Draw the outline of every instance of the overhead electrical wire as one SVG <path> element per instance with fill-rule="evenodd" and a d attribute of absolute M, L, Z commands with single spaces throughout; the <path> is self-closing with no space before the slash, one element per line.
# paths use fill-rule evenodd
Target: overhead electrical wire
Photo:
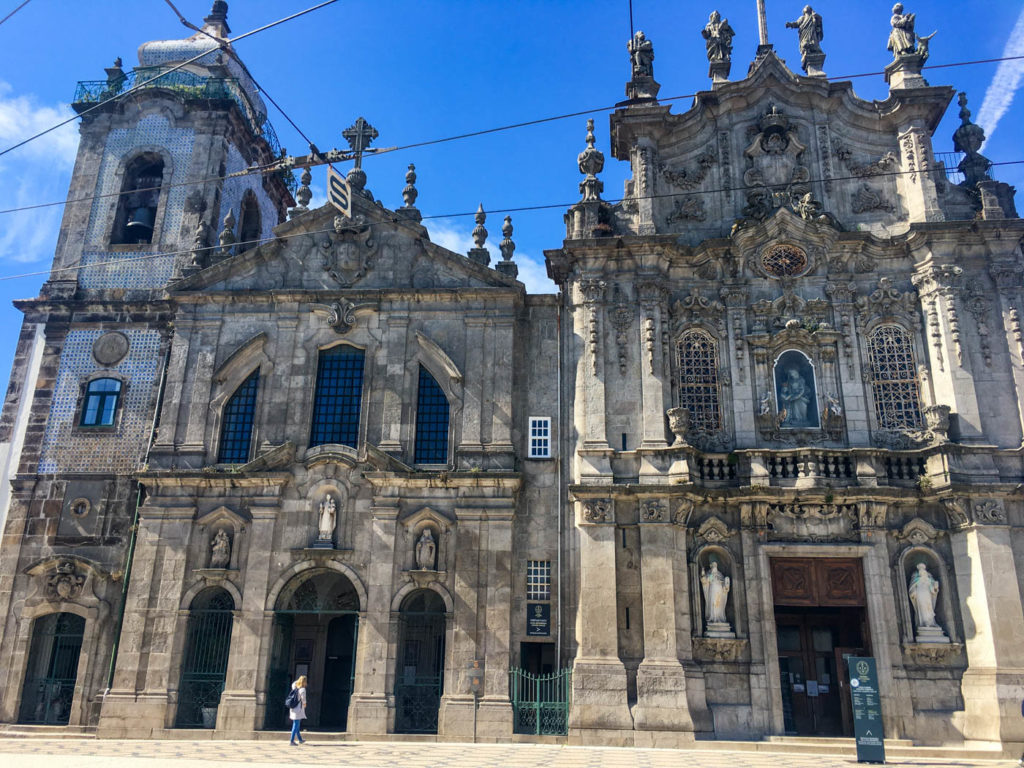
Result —
<path fill-rule="evenodd" d="M 124 91 L 97 102 L 88 108 L 52 126 L 5 149 L 0 151 L 0 157 L 41 137 L 67 124 L 72 122 L 112 101 L 121 98 L 149 85 L 167 75 L 199 60 L 208 55 L 244 39 L 337 2 L 339 0 L 325 0 L 316 5 L 226 40 L 214 47 L 163 71 L 158 75 L 150 79 L 137 84 Z"/>
<path fill-rule="evenodd" d="M 7 21 L 23 8 L 29 4 L 30 0 L 25 0 L 21 4 L 17 6 L 14 10 L 9 13 L 0 20 L 0 26 Z"/>
<path fill-rule="evenodd" d="M 381 149 L 369 157 L 445 143 L 578 117 L 617 110 L 623 104 L 587 109 L 514 123 Z M 131 192 L 149 191 L 194 185 L 199 185 L 230 178 L 276 172 L 280 169 L 264 164 L 230 174 L 136 190 Z M 94 200 L 109 197 L 118 197 L 130 192 L 120 191 L 20 206 L 0 210 L 0 215 Z M 932 65 L 925 68 L 946 68 L 1024 59 L 1024 55 Z M 259 89 L 315 151 L 315 146 L 263 87 L 254 81 Z M 694 98 L 697 92 L 675 96 L 658 98 L 659 103 Z M 884 74 L 880 72 L 849 75 L 829 80 L 846 80 L 854 78 Z M 130 92 L 126 91 L 102 102 L 98 102 L 91 110 Z M 74 117 L 36 135 L 40 136 L 75 119 Z M 17 147 L 21 144 L 3 151 L 0 155 Z M 310 11 L 322 6 L 314 6 Z M 22 144 L 33 139 L 25 139 Z"/>
<path fill-rule="evenodd" d="M 213 254 L 218 246 L 208 246 L 200 249 L 189 248 L 166 251 L 87 264 L 78 264 L 10 275 L 0 275 L 0 282 L 77 270 L 84 270 L 147 261 L 151 259 L 190 254 L 198 250 Z M 733 187 L 704 190 L 696 190 L 608 199 L 599 201 L 612 205 L 629 200 L 634 201 L 727 193 L 764 188 L 760 186 L 741 185 Z M 493 208 L 487 211 L 488 214 L 508 214 L 570 207 L 579 204 L 580 200 L 564 202 L 513 207 Z M 334 229 L 324 229 L 234 242 L 232 246 L 249 245 L 256 247 L 274 241 L 309 235 L 330 233 Z M 476 216 L 478 210 L 453 213 L 422 215 L 421 220 L 443 219 Z M 860 179 L 856 175 L 808 179 L 805 183 L 837 182 Z M 922 173 L 920 168 L 872 174 L 874 178 L 915 173 Z M 993 162 L 992 166 L 1023 165 L 1024 160 Z M 385 222 L 371 222 L 370 227 L 403 222 L 396 216 Z"/>

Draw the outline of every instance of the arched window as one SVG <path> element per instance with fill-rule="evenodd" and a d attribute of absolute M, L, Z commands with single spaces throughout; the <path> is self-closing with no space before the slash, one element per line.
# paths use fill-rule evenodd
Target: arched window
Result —
<path fill-rule="evenodd" d="M 347 345 L 342 345 L 321 352 L 319 358 L 314 403 L 310 447 L 330 443 L 356 447 L 358 438 L 364 363 L 363 351 Z"/>
<path fill-rule="evenodd" d="M 110 378 L 97 378 L 89 382 L 86 391 L 81 413 L 80 425 L 91 427 L 106 427 L 114 425 L 122 389 L 122 383 L 118 379 Z"/>
<path fill-rule="evenodd" d="M 137 157 L 126 166 L 111 238 L 112 244 L 128 244 L 151 243 L 156 220 L 156 216 L 164 170 L 164 160 L 156 153 L 146 153 Z"/>
<path fill-rule="evenodd" d="M 720 398 L 718 342 L 708 332 L 700 329 L 692 329 L 684 332 L 676 343 L 679 406 L 689 409 L 691 416 L 691 427 L 694 431 L 711 433 L 719 430 L 722 424 Z"/>
<path fill-rule="evenodd" d="M 239 221 L 237 253 L 241 253 L 257 246 L 261 233 L 261 213 L 256 195 L 249 189 L 244 195 L 240 207 L 240 217 Z"/>
<path fill-rule="evenodd" d="M 869 357 L 872 375 L 871 382 L 877 420 L 879 428 L 894 430 L 919 428 L 922 424 L 917 371 L 910 334 L 899 325 L 882 325 L 872 331 L 869 337 Z"/>
<path fill-rule="evenodd" d="M 447 464 L 448 458 L 449 404 L 442 389 L 426 369 L 421 364 L 419 371 L 414 462 L 421 464 Z"/>
<path fill-rule="evenodd" d="M 218 454 L 218 463 L 247 463 L 249 459 L 256 401 L 259 382 L 259 369 L 256 369 L 238 388 L 225 405 L 223 413 L 223 423 Z"/>

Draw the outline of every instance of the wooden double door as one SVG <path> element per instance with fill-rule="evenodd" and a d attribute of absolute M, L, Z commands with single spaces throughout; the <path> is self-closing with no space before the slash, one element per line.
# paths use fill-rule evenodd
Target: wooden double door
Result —
<path fill-rule="evenodd" d="M 782 707 L 785 733 L 810 736 L 852 736 L 853 726 L 847 678 L 846 657 L 869 655 L 863 575 L 859 559 L 804 558 L 772 559 L 773 586 Z"/>

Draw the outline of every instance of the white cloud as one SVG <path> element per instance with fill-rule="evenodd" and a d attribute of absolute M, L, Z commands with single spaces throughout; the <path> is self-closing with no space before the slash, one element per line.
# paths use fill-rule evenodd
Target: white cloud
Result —
<path fill-rule="evenodd" d="M 1000 62 L 995 74 L 985 94 L 981 109 L 978 114 L 977 122 L 984 130 L 987 137 L 991 138 L 1001 119 L 1010 108 L 1024 76 L 1024 59 Z M 1022 10 L 1005 46 L 1001 57 L 1024 56 L 1024 10 Z"/>
<path fill-rule="evenodd" d="M 0 157 L 0 210 L 16 208 L 61 200 L 67 196 L 69 179 L 77 151 L 78 141 L 78 124 L 72 122 Z M 64 206 L 52 206 L 22 211 L 0 214 L 0 263 L 8 262 L 29 263 L 51 261 Z M 32 94 L 13 95 L 9 84 L 0 81 L 0 150 L 5 149 L 71 116 L 72 112 L 67 105 L 40 105 Z"/>
<path fill-rule="evenodd" d="M 457 253 L 464 255 L 475 246 L 472 237 L 472 225 L 449 219 L 436 219 L 426 223 L 432 242 Z M 543 260 L 525 253 L 516 251 L 513 258 L 519 269 L 518 280 L 524 284 L 528 293 L 557 293 L 557 287 L 547 276 Z M 498 247 L 489 240 L 485 246 L 491 256 L 491 267 L 502 258 Z"/>

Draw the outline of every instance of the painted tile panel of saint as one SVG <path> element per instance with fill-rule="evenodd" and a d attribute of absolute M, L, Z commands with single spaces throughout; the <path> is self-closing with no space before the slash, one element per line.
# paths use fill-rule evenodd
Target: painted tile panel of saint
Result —
<path fill-rule="evenodd" d="M 814 369 L 809 359 L 802 353 L 796 350 L 787 350 L 780 355 L 774 365 L 775 388 L 778 413 L 781 418 L 781 427 L 785 429 L 816 429 L 820 427 Z"/>

